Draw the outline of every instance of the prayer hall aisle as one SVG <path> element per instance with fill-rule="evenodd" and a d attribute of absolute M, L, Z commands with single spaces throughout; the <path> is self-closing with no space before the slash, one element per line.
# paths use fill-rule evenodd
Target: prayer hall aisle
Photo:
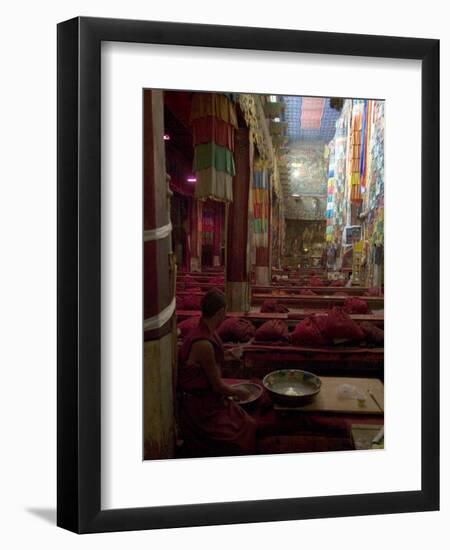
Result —
<path fill-rule="evenodd" d="M 258 95 L 252 94 L 145 90 L 144 99 L 144 459 L 293 452 L 311 452 L 379 448 L 384 444 L 380 430 L 384 424 L 384 221 L 384 102 L 378 100 Z"/>

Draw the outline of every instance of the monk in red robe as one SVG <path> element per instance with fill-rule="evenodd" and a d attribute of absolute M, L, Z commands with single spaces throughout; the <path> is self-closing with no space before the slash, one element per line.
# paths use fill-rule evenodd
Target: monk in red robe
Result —
<path fill-rule="evenodd" d="M 246 390 L 233 388 L 222 380 L 220 367 L 224 359 L 223 345 L 216 331 L 225 316 L 225 296 L 219 291 L 209 291 L 203 298 L 201 306 L 202 314 L 197 328 L 190 331 L 179 352 L 178 388 L 180 400 L 179 407 L 179 419 L 182 436 L 188 454 L 194 456 L 216 456 L 252 454 L 256 449 L 256 422 L 233 399 L 244 400 L 248 397 Z"/>

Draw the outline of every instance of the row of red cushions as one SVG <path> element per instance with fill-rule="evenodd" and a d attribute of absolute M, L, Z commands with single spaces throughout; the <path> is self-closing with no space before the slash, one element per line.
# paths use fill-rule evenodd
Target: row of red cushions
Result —
<path fill-rule="evenodd" d="M 184 296 L 176 296 L 176 308 L 180 310 L 192 310 L 196 311 L 201 309 L 201 301 L 203 296 L 200 294 L 191 294 Z"/>
<path fill-rule="evenodd" d="M 255 342 L 287 343 L 291 342 L 295 345 L 316 345 L 321 346 L 330 345 L 337 340 L 361 341 L 365 339 L 370 342 L 380 344 L 384 342 L 384 331 L 369 322 L 364 322 L 359 325 L 340 307 L 335 307 L 324 315 L 314 314 L 300 321 L 296 326 L 294 330 L 290 335 L 286 322 L 279 320 L 268 320 L 256 330 L 250 320 L 235 318 L 226 319 L 220 326 L 217 331 L 223 342 L 247 342 L 254 336 Z M 177 325 L 183 339 L 191 328 L 198 326 L 198 318 L 189 318 Z"/>
<path fill-rule="evenodd" d="M 292 343 L 300 345 L 325 345 L 333 343 L 337 341 L 346 340 L 357 342 L 363 340 L 376 344 L 382 344 L 384 341 L 384 331 L 370 322 L 356 323 L 344 309 L 340 307 L 334 307 L 325 315 L 312 315 L 298 323 L 291 336 Z"/>
<path fill-rule="evenodd" d="M 378 344 L 384 342 L 384 331 L 368 322 L 358 325 L 342 307 L 334 307 L 324 315 L 314 314 L 300 321 L 290 335 L 286 323 L 280 320 L 267 321 L 255 332 L 255 341 L 278 342 L 290 341 L 296 345 L 329 345 L 342 340 L 357 342 L 364 340 Z"/>

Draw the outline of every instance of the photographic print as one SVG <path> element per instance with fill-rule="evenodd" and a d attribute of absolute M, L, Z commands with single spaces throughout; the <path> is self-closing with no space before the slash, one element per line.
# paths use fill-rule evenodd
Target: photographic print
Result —
<path fill-rule="evenodd" d="M 439 41 L 434 39 L 79 17 L 58 24 L 58 526 L 83 533 L 439 510 Z"/>
<path fill-rule="evenodd" d="M 269 454 L 373 450 L 384 449 L 384 150 L 385 104 L 384 99 L 292 96 L 144 89 L 143 93 L 144 247 L 144 418 L 143 451 L 145 460 Z M 172 304 L 164 313 L 159 304 Z"/>

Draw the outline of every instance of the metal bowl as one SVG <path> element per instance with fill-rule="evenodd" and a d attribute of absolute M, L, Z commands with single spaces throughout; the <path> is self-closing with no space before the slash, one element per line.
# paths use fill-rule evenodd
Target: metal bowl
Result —
<path fill-rule="evenodd" d="M 259 384 L 252 383 L 241 383 L 232 385 L 233 388 L 240 388 L 244 389 L 248 391 L 250 395 L 249 395 L 248 399 L 240 401 L 236 401 L 239 405 L 244 405 L 252 403 L 258 399 L 262 395 L 263 389 Z"/>
<path fill-rule="evenodd" d="M 265 376 L 263 380 L 263 385 L 275 400 L 288 404 L 302 405 L 313 401 L 321 389 L 321 380 L 315 375 L 307 371 L 292 369 L 285 369 L 274 371 Z"/>

